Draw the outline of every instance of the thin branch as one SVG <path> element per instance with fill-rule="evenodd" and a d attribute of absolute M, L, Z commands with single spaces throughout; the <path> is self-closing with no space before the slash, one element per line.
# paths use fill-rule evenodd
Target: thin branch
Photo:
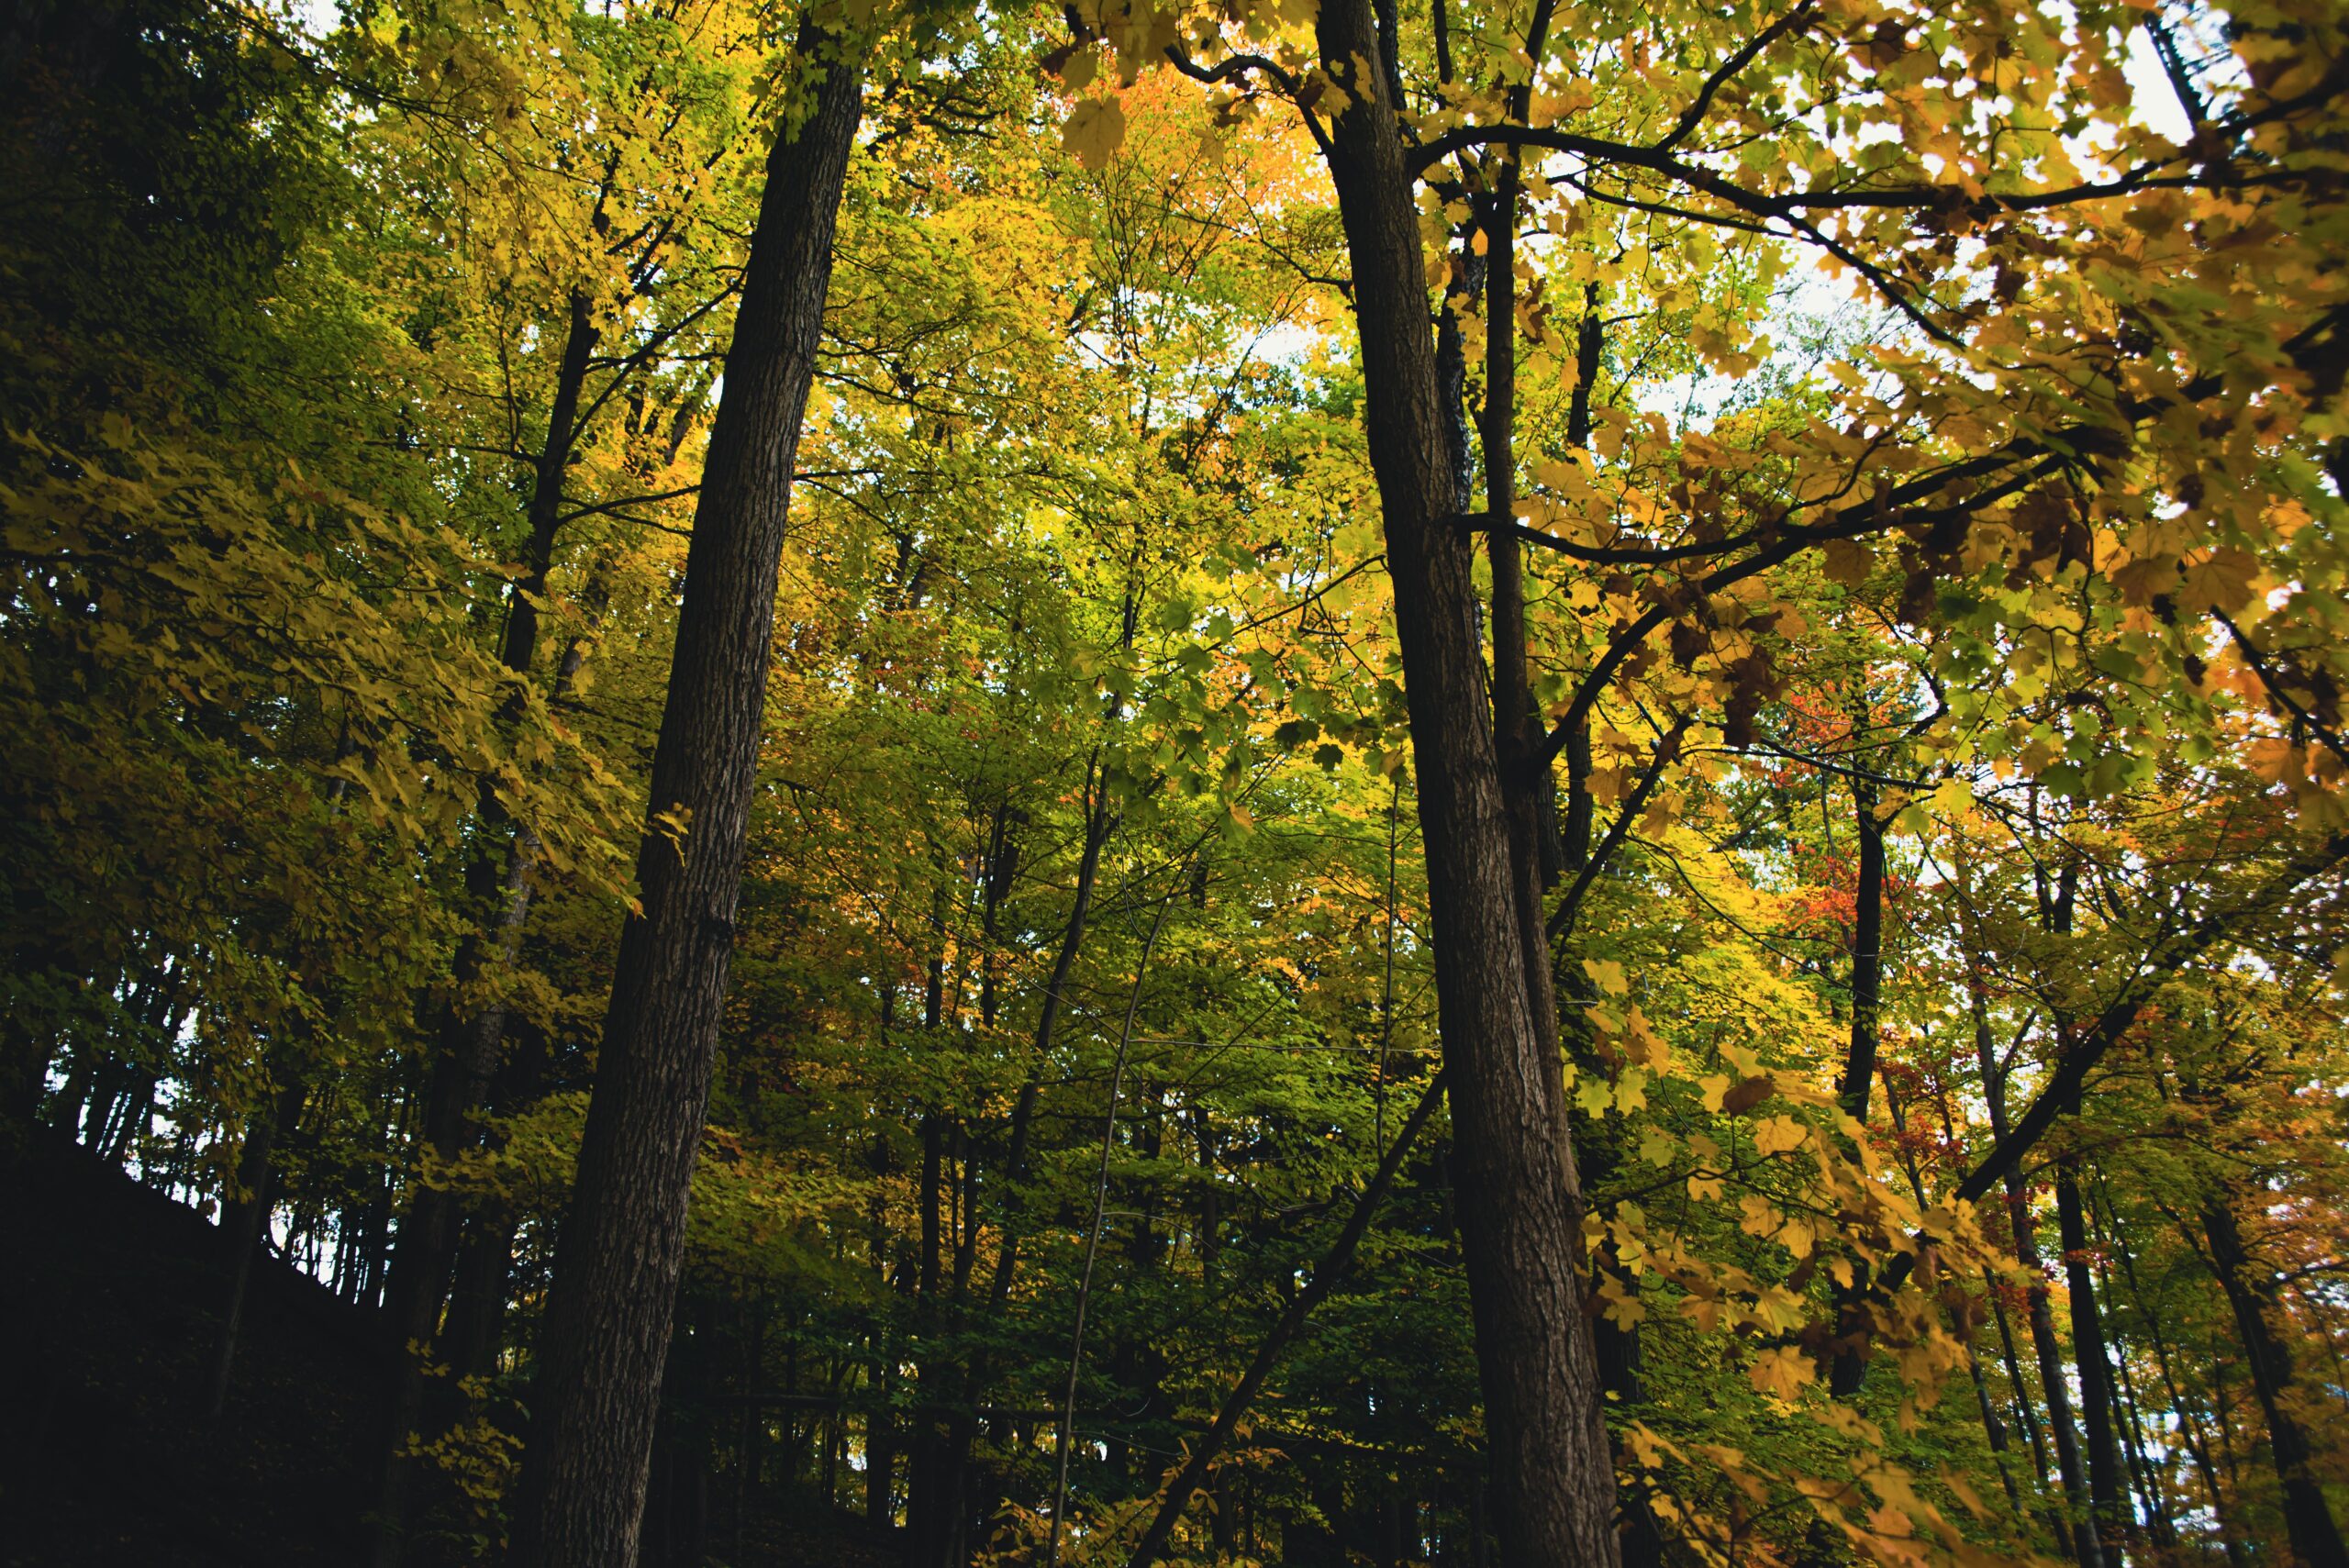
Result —
<path fill-rule="evenodd" d="M 2332 727 L 2317 718 L 2308 707 L 2288 693 L 2270 668 L 2268 657 L 2258 649 L 2231 617 L 2214 607 L 2211 614 L 2230 635 L 2245 662 L 2260 678 L 2267 693 L 2299 722 L 2311 731 L 2344 766 L 2349 766 L 2349 747 Z"/>
<path fill-rule="evenodd" d="M 697 484 L 662 492 L 633 495 L 611 501 L 568 509 L 560 514 L 557 522 L 566 524 L 586 517 L 618 512 L 624 508 L 696 495 L 701 487 Z"/>
<path fill-rule="evenodd" d="M 1545 924 L 1545 938 L 1553 944 L 1572 928 L 1583 899 L 1593 882 L 1618 850 L 1659 783 L 1664 768 L 1679 755 L 1679 741 L 1693 720 L 1683 715 L 1656 740 L 1648 767 L 1595 851 L 1591 853 L 1560 904 Z"/>
<path fill-rule="evenodd" d="M 1705 595 L 1787 562 L 1812 543 L 1859 537 L 1891 527 L 1891 519 L 1872 501 L 1845 507 L 1820 527 L 1786 529 L 1784 538 L 1743 560 L 1723 566 L 1693 584 L 1695 591 Z M 1613 639 L 1581 686 L 1545 747 L 1545 760 L 1553 759 L 1575 724 L 1585 721 L 1598 696 L 1624 661 L 1653 631 L 1678 611 L 1671 605 L 1654 605 Z M 1928 525 L 1966 516 L 2029 486 L 2060 468 L 2067 460 L 2053 453 L 1996 485 L 1951 506 L 1909 512 L 1900 521 Z M 1922 481 L 1892 493 L 1893 498 L 1918 488 L 1939 489 L 1959 475 L 1954 469 L 1934 481 Z"/>
<path fill-rule="evenodd" d="M 1075 1302 L 1067 1378 L 1056 1439 L 1057 1477 L 1044 1561 L 1047 1568 L 1057 1565 L 1066 1507 L 1074 1404 L 1081 1368 L 1089 1300 L 1104 1217 L 1119 1100 L 1132 1040 L 1134 1025 L 1151 960 L 1174 897 L 1171 893 L 1160 901 L 1138 959 L 1133 986 L 1130 993 L 1108 1089 L 1108 1105 L 1103 1126 L 1092 1216 Z"/>
<path fill-rule="evenodd" d="M 1290 1302 L 1219 1408 L 1212 1427 L 1192 1448 L 1182 1467 L 1168 1483 L 1166 1492 L 1144 1535 L 1127 1562 L 1127 1568 L 1154 1568 L 1182 1515 L 1284 1351 L 1312 1311 L 1346 1273 L 1355 1250 L 1408 1152 L 1443 1096 L 1446 1071 L 1438 1070 L 1357 1202 L 1341 1232 L 1316 1267 L 1310 1281 Z"/>
<path fill-rule="evenodd" d="M 1698 95 L 1668 134 L 1654 145 L 1657 151 L 1669 151 L 1693 132 L 1703 120 L 1719 91 L 1746 68 L 1762 51 L 1816 14 L 1813 0 L 1801 0 L 1801 4 L 1756 35 L 1721 64 L 1704 83 Z"/>
<path fill-rule="evenodd" d="M 1302 86 L 1297 78 L 1272 60 L 1256 54 L 1234 54 L 1212 67 L 1201 67 L 1178 45 L 1167 45 L 1164 55 L 1181 73 L 1199 83 L 1212 84 L 1235 79 L 1253 71 L 1272 80 L 1300 117 L 1325 160 L 1335 155 L 1329 137 L 1304 101 Z"/>

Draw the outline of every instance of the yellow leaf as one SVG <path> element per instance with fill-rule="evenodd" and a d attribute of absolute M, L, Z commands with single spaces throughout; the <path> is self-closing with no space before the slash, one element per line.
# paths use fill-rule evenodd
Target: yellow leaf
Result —
<path fill-rule="evenodd" d="M 1797 1349 L 1778 1348 L 1766 1351 L 1757 1357 L 1749 1371 L 1749 1378 L 1756 1391 L 1782 1399 L 1792 1400 L 1812 1378 L 1812 1370 L 1809 1359 Z"/>
<path fill-rule="evenodd" d="M 1598 1294 L 1604 1304 L 1604 1315 L 1620 1328 L 1628 1329 L 1644 1319 L 1647 1314 L 1644 1304 L 1636 1296 L 1627 1291 L 1620 1279 L 1609 1275 L 1601 1285 Z"/>
<path fill-rule="evenodd" d="M 1579 1085 L 1575 1092 L 1575 1102 L 1586 1114 L 1593 1116 L 1603 1114 L 1613 1102 L 1611 1086 L 1603 1077 L 1593 1075 Z"/>
<path fill-rule="evenodd" d="M 1976 1519 L 1987 1519 L 1989 1513 L 1982 1499 L 1964 1475 L 1953 1468 L 1945 1466 L 1940 1470 L 1941 1480 Z"/>
<path fill-rule="evenodd" d="M 2232 612 L 2246 604 L 2253 596 L 2253 586 L 2260 570 L 2257 559 L 2245 551 L 2228 548 L 2214 549 L 2207 560 L 2186 567 L 2183 575 L 2182 595 L 2189 607 Z"/>
<path fill-rule="evenodd" d="M 1127 127 L 1126 115 L 1120 104 L 1114 98 L 1086 100 L 1077 106 L 1063 128 L 1063 145 L 1089 171 L 1099 172 L 1123 144 Z"/>
<path fill-rule="evenodd" d="M 2299 783 L 2306 778 L 2305 756 L 2301 749 L 2281 737 L 2267 737 L 2252 741 L 2245 751 L 2245 762 L 2250 771 L 2264 782 L 2272 784 Z"/>
<path fill-rule="evenodd" d="M 1887 1506 L 1872 1511 L 1867 1517 L 1870 1528 L 1884 1536 L 1903 1540 L 1913 1534 L 1913 1525 L 1909 1516 L 1899 1509 Z"/>
<path fill-rule="evenodd" d="M 1824 550 L 1824 571 L 1830 580 L 1854 590 L 1863 584 L 1873 566 L 1874 559 L 1870 548 L 1860 540 L 1836 539 L 1827 542 Z"/>

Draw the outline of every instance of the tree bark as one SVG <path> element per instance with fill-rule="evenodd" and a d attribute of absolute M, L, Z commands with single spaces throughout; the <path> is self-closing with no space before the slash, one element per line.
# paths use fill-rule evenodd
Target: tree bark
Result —
<path fill-rule="evenodd" d="M 2233 1525 L 2199 1414 L 2178 1385 L 2160 1316 L 2138 1274 L 2118 1209 L 2099 1183 L 2103 1209 L 2102 1232 L 2119 1262 L 2139 1310 L 2171 1407 L 2180 1419 L 2182 1439 L 2210 1502 L 2211 1517 L 2231 1564 L 2246 1562 L 2250 1547 Z"/>
<path fill-rule="evenodd" d="M 2154 1544 L 2165 1548 L 2175 1546 L 2175 1532 L 2160 1471 L 2145 1450 L 2142 1412 L 2125 1347 L 2115 1338 L 2109 1347 L 2112 1370 L 2113 1419 L 2121 1437 L 2122 1451 Z M 2099 1265 L 2094 1272 L 2099 1300 L 2114 1300 L 2110 1272 Z"/>
<path fill-rule="evenodd" d="M 2300 1568 L 2349 1568 L 2349 1553 L 2312 1467 L 2313 1447 L 2289 1405 L 2294 1369 L 2288 1347 L 2267 1317 L 2277 1307 L 2274 1290 L 2264 1282 L 2243 1241 L 2232 1210 L 2221 1200 L 2205 1204 L 2201 1217 L 2209 1260 L 2235 1317 L 2253 1386 L 2268 1425 L 2273 1462 L 2279 1480 L 2288 1534 Z"/>
<path fill-rule="evenodd" d="M 516 1521 L 516 1560 L 526 1568 L 629 1568 L 635 1559 L 662 1371 L 682 1259 L 690 1177 L 700 1140 L 724 997 L 763 720 L 779 557 L 785 534 L 792 474 L 830 275 L 838 209 L 862 106 L 862 56 L 851 44 L 807 27 L 800 42 L 818 78 L 812 112 L 774 146 L 689 548 L 678 636 L 652 773 L 651 813 L 637 866 L 640 904 L 624 926 L 574 1193 L 560 1232 Z"/>
<path fill-rule="evenodd" d="M 1854 822 L 1858 851 L 1851 978 L 1852 1016 L 1846 1062 L 1838 1087 L 1840 1107 L 1856 1122 L 1865 1124 L 1878 1051 L 1882 964 L 1881 942 L 1885 863 L 1884 827 L 1876 813 L 1876 791 L 1871 784 L 1860 783 L 1854 785 Z M 1852 1284 L 1835 1289 L 1839 1341 L 1830 1372 L 1831 1393 L 1839 1398 L 1858 1393 L 1865 1379 L 1868 1329 L 1865 1305 L 1867 1295 L 1866 1264 L 1854 1261 Z"/>
<path fill-rule="evenodd" d="M 2027 1318 L 2035 1351 L 2076 1557 L 2082 1568 L 2101 1568 L 2104 1557 L 2100 1534 L 2094 1516 L 2091 1492 L 2082 1461 L 2080 1442 L 2064 1375 L 2061 1351 L 2052 1318 L 2047 1289 L 2039 1278 L 2042 1266 L 2035 1244 L 2027 1239 L 2027 1232 L 2019 1231 L 2016 1248 L 2019 1260 L 2035 1277 L 2029 1288 Z"/>
<path fill-rule="evenodd" d="M 1520 195 L 1516 166 L 1505 162 L 1497 174 L 1486 223 L 1486 385 L 1482 427 L 1490 576 L 1491 695 L 1497 778 L 1508 828 L 1514 897 L 1523 951 L 1529 1015 L 1542 1051 L 1553 1060 L 1558 1050 L 1557 1012 L 1542 900 L 1543 892 L 1555 879 L 1559 855 L 1545 740 L 1531 688 L 1526 638 L 1523 550 L 1514 530 L 1515 276 L 1514 248 Z"/>
<path fill-rule="evenodd" d="M 2003 1176 L 2014 1253 L 2028 1276 L 2027 1321 L 2040 1373 L 2049 1434 L 2066 1506 L 2065 1512 L 2074 1554 L 2082 1568 L 2102 1568 L 2103 1555 L 2064 1373 L 2026 1191 L 2020 1170 L 2009 1168 Z M 1997 1059 L 1980 990 L 1972 987 L 1976 1046 L 1994 1139 L 2003 1144 L 2008 1135 L 2004 1072 Z"/>
<path fill-rule="evenodd" d="M 465 933 L 452 964 L 458 994 L 451 1000 L 427 1097 L 426 1143 L 442 1162 L 457 1158 L 473 1136 L 473 1123 L 496 1064 L 506 1030 L 507 1006 L 495 999 L 468 1016 L 462 994 L 481 978 L 493 951 L 499 963 L 512 962 L 532 901 L 539 841 L 527 826 L 513 824 L 486 779 L 478 791 L 480 819 L 487 828 L 509 828 L 502 873 L 492 879 L 489 847 L 479 848 L 467 875 L 482 923 Z M 396 1367 L 373 1542 L 373 1568 L 396 1568 L 403 1556 L 413 1475 L 407 1447 L 422 1418 L 427 1398 L 423 1367 L 414 1348 L 434 1340 L 455 1280 L 462 1219 L 457 1195 L 419 1184 L 400 1231 L 391 1291 Z M 513 589 L 500 646 L 500 663 L 517 682 L 527 681 L 536 660 L 540 601 L 547 588 L 562 517 L 562 478 L 578 439 L 579 406 L 597 332 L 584 292 L 573 289 L 544 442 L 534 462 L 523 573 Z M 506 705 L 509 717 L 522 711 L 518 687 Z"/>
<path fill-rule="evenodd" d="M 1430 885 L 1435 975 L 1459 1156 L 1460 1211 L 1504 1559 L 1520 1568 L 1610 1568 L 1618 1561 L 1613 1470 L 1582 1282 L 1579 1197 L 1566 1131 L 1559 1061 L 1534 1016 L 1481 650 L 1471 634 L 1475 596 L 1470 544 L 1457 527 L 1413 189 L 1386 82 L 1374 67 L 1380 47 L 1367 0 L 1331 0 L 1319 10 L 1316 32 L 1324 66 L 1351 96 L 1332 127 L 1330 161 L 1349 246 L 1365 384 L 1367 433 L 1381 500 L 1411 723 Z"/>
<path fill-rule="evenodd" d="M 2073 1334 L 2075 1363 L 2079 1380 L 2091 1496 L 2101 1534 L 2132 1539 L 2136 1521 L 2126 1499 L 2126 1485 L 2112 1416 L 2116 1405 L 2100 1314 L 2091 1270 L 2084 1213 L 2077 1183 L 2076 1162 L 2067 1157 L 2058 1161 L 2055 1192 Z"/>
<path fill-rule="evenodd" d="M 989 1373 L 984 1351 L 962 1365 L 953 1394 L 924 1399 L 932 1407 L 918 1418 L 907 1464 L 907 1557 L 911 1568 L 959 1568 L 968 1558 L 970 1449 L 977 1432 L 972 1407 Z M 1005 1203 L 1016 1202 L 1018 1185 L 1026 1179 L 1034 1118 L 1072 973 L 1085 938 L 1102 852 L 1117 823 L 1097 748 L 1086 763 L 1085 832 L 1071 906 L 1040 1007 L 1030 1064 L 1012 1110 L 1004 1165 Z M 1008 1298 L 1021 1237 L 1019 1217 L 1007 1207 L 1002 1218 L 985 1299 L 989 1312 L 1000 1312 Z M 959 1305 L 965 1295 L 977 1228 L 974 1213 L 958 1245 L 952 1299 Z M 947 1368 L 925 1358 L 921 1386 L 943 1385 Z"/>

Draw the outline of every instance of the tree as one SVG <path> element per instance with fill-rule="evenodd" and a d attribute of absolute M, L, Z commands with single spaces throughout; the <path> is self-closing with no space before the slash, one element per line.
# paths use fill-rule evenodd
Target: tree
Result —
<path fill-rule="evenodd" d="M 808 25 L 797 46 L 811 81 L 808 109 L 777 133 L 704 477 L 651 789 L 653 805 L 638 865 L 638 908 L 624 929 L 574 1194 L 566 1213 L 543 1347 L 517 1551 L 523 1562 L 633 1562 L 694 1163 L 699 1150 L 729 962 L 763 709 L 777 565 L 788 517 L 793 467 L 831 267 L 831 235 L 863 101 L 862 70 L 852 39 Z"/>
<path fill-rule="evenodd" d="M 785 1529 L 951 1568 L 986 1557 L 1212 1562 L 1972 1560 L 2326 1557 L 2348 1321 L 2340 1307 L 2339 654 L 2337 17 L 1798 4 L 1770 10 L 1102 6 L 959 22 L 822 11 L 792 48 L 739 6 L 354 7 L 332 30 L 217 6 L 34 28 L 6 266 L 8 611 L 0 619 L 13 1115 L 25 1156 L 89 1174 L 62 1140 L 213 1215 L 203 1369 L 130 1346 L 162 1407 L 202 1425 L 227 1480 L 298 1426 L 272 1344 L 235 1327 L 295 1263 L 331 1285 L 358 1337 L 402 1340 L 378 1555 L 438 1565 L 524 1553 L 757 1562 Z"/>

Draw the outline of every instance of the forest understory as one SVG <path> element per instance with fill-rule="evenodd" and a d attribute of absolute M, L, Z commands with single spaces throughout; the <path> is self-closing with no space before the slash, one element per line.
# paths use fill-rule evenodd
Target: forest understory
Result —
<path fill-rule="evenodd" d="M 0 1563 L 508 1568 L 2349 1568 L 2349 0 L 16 0 L 0 16 Z"/>
<path fill-rule="evenodd" d="M 372 1471 L 388 1418 L 389 1343 L 379 1312 L 340 1298 L 281 1257 L 255 1262 L 234 1390 L 217 1418 L 206 1407 L 219 1332 L 221 1238 L 200 1216 L 71 1145 L 45 1140 L 10 1174 L 0 1239 L 10 1265 L 0 1284 L 0 1331 L 40 1351 L 21 1361 L 4 1395 L 11 1418 L 0 1454 L 0 1515 L 9 1521 L 0 1560 L 10 1568 L 79 1568 L 137 1563 L 161 1568 L 329 1568 L 363 1556 L 374 1499 Z M 674 1440 L 658 1451 L 640 1559 L 647 1568 L 693 1568 L 711 1559 L 770 1568 L 877 1568 L 901 1561 L 896 1531 L 827 1503 L 812 1474 L 742 1492 L 708 1473 L 706 1455 Z M 724 1412 L 691 1407 L 693 1389 L 672 1389 L 673 1418 L 706 1424 Z M 462 1558 L 473 1547 L 453 1541 L 441 1549 Z"/>

